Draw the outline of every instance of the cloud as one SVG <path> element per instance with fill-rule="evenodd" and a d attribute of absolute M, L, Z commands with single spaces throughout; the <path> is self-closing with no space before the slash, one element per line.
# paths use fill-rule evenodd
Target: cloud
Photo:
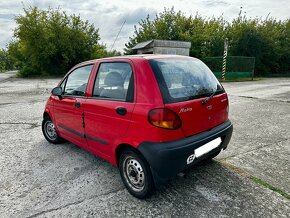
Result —
<path fill-rule="evenodd" d="M 16 24 L 15 23 L 10 21 L 11 20 L 3 19 L 1 17 L 0 22 L 0 48 L 2 48 L 6 47 L 9 42 L 12 39 L 13 35 L 13 31 L 16 26 Z"/>
<path fill-rule="evenodd" d="M 229 5 L 229 3 L 223 0 L 207 0 L 203 1 L 204 4 L 209 7 L 224 6 Z"/>
<path fill-rule="evenodd" d="M 115 45 L 113 49 L 120 50 L 118 51 L 123 51 L 125 43 L 127 43 L 129 39 L 129 37 L 133 35 L 134 31 L 134 25 L 137 25 L 140 20 L 146 18 L 149 13 L 150 18 L 154 18 L 158 11 L 154 9 L 149 7 L 144 7 L 146 8 L 138 8 L 133 10 L 129 10 L 124 12 L 117 16 L 112 19 L 111 22 L 108 19 L 107 23 L 111 23 L 110 24 L 108 29 L 108 25 L 106 25 L 106 28 L 100 28 L 100 32 L 102 37 L 102 39 L 107 39 L 102 41 L 107 45 L 108 49 L 111 49 L 112 44 L 116 37 L 124 21 L 126 20 L 126 22 L 123 27 L 118 37 Z"/>
<path fill-rule="evenodd" d="M 147 17 L 148 13 L 151 18 L 154 17 L 157 13 L 157 11 L 155 9 L 151 8 L 138 8 L 135 10 L 126 12 L 120 17 L 118 22 L 116 23 L 118 24 L 122 24 L 126 19 L 126 23 L 127 25 L 129 24 L 133 25 L 138 23 L 141 19 L 145 19 Z"/>
<path fill-rule="evenodd" d="M 114 6 L 108 8 L 104 8 L 103 12 L 108 14 L 109 12 L 109 14 L 113 12 L 114 13 L 119 10 L 119 7 L 114 5 Z"/>
<path fill-rule="evenodd" d="M 194 0 L 168 0 L 164 1 L 148 0 L 114 0 L 110 1 L 104 0 L 60 0 L 56 1 L 52 0 L 0 0 L 0 48 L 5 46 L 11 39 L 13 35 L 13 30 L 16 26 L 14 17 L 23 13 L 23 7 L 33 6 L 37 6 L 41 9 L 55 8 L 59 8 L 69 14 L 75 14 L 80 15 L 82 19 L 87 20 L 95 25 L 99 30 L 101 41 L 110 48 L 124 20 L 127 20 L 116 42 L 114 49 L 122 51 L 129 37 L 133 35 L 134 31 L 134 25 L 137 25 L 140 20 L 145 18 L 149 14 L 153 20 L 157 12 L 162 12 L 165 8 L 170 8 L 173 6 L 176 11 L 180 10 L 187 15 L 199 13 L 201 16 L 206 17 L 219 16 L 223 14 L 224 18 L 230 21 L 238 15 L 241 6 L 243 6 L 243 11 L 246 12 L 248 17 L 266 17 L 269 12 L 272 16 L 284 20 L 290 18 L 289 11 L 288 0 L 281 0 L 277 1 L 269 0 L 258 0 L 254 1 L 238 0 Z"/>
<path fill-rule="evenodd" d="M 6 20 L 10 20 L 14 19 L 15 15 L 16 14 L 7 13 L 3 13 L 5 14 L 0 13 L 0 19 Z"/>

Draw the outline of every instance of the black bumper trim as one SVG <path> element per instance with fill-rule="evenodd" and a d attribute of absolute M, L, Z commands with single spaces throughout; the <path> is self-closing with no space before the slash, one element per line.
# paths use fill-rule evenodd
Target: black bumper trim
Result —
<path fill-rule="evenodd" d="M 76 135 L 80 137 L 85 138 L 85 135 L 82 133 L 68 127 L 62 125 L 58 125 L 59 127 L 63 129 Z"/>
<path fill-rule="evenodd" d="M 109 145 L 107 144 L 109 143 L 101 139 L 97 138 L 96 137 L 85 134 L 82 133 L 68 127 L 61 125 L 57 125 L 61 128 L 74 134 L 79 136 L 83 138 L 87 138 L 87 139 L 99 142 L 105 145 Z"/>
<path fill-rule="evenodd" d="M 203 132 L 190 137 L 185 138 L 180 140 L 159 143 L 157 142 L 144 142 L 139 145 L 138 149 L 143 155 L 149 164 L 151 168 L 155 183 L 157 187 L 161 185 L 181 171 L 193 165 L 212 154 L 226 148 L 229 143 L 232 134 L 233 128 L 232 123 L 228 120 L 222 124 L 208 131 Z M 216 148 L 204 155 L 200 157 L 195 159 L 189 166 L 186 161 L 189 155 L 193 154 L 194 150 L 210 141 L 211 141 L 219 137 L 221 137 L 222 141 L 220 145 Z"/>

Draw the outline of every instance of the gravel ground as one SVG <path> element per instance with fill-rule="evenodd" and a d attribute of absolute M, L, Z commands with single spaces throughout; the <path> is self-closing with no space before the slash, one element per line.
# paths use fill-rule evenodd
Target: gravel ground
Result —
<path fill-rule="evenodd" d="M 290 201 L 286 198 L 264 186 L 254 182 L 249 176 L 253 176 L 286 193 L 290 194 L 290 87 L 290 79 L 269 79 L 251 82 L 231 83 L 223 83 L 230 97 L 230 113 L 234 128 L 233 138 L 227 150 L 219 155 L 215 161 L 204 165 L 200 165 L 186 171 L 186 178 L 177 177 L 159 190 L 149 199 L 141 201 L 129 195 L 122 183 L 116 168 L 92 154 L 68 142 L 58 145 L 49 144 L 42 135 L 40 127 L 44 105 L 51 89 L 58 83 L 59 79 L 26 79 L 4 78 L 0 84 L 0 217 L 142 217 L 289 217 L 290 211 Z"/>

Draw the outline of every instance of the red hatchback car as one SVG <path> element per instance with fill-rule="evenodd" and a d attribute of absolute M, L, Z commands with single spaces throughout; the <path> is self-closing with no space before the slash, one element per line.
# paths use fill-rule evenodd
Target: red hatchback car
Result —
<path fill-rule="evenodd" d="M 65 139 L 97 155 L 118 167 L 123 181 L 129 192 L 137 198 L 145 198 L 157 187 L 165 183 L 178 173 L 202 160 L 211 159 L 217 155 L 221 150 L 226 148 L 231 138 L 233 127 L 228 118 L 229 107 L 227 93 L 207 66 L 201 61 L 195 58 L 172 55 L 139 55 L 107 58 L 89 61 L 79 64 L 71 69 L 52 92 L 47 102 L 43 116 L 42 130 L 45 137 L 50 143 L 58 143 Z"/>

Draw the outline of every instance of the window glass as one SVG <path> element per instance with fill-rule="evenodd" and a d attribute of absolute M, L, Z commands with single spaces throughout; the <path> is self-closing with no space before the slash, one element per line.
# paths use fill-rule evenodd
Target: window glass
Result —
<path fill-rule="evenodd" d="M 67 78 L 65 78 L 62 82 L 60 86 L 62 89 L 62 95 L 64 92 L 65 86 Z"/>
<path fill-rule="evenodd" d="M 162 59 L 150 60 L 150 64 L 153 70 L 156 77 L 165 103 L 177 102 L 189 100 L 198 98 L 205 97 L 212 94 L 213 92 L 220 93 L 224 91 L 222 87 L 216 78 L 207 66 L 201 61 L 197 59 L 171 59 Z"/>
<path fill-rule="evenodd" d="M 133 86 L 133 75 L 131 66 L 127 63 L 123 63 L 119 62 L 120 63 L 102 63 L 99 68 L 97 76 L 94 87 L 93 96 L 96 97 L 105 98 L 114 100 L 127 101 L 132 102 L 133 100 L 134 87 Z"/>
<path fill-rule="evenodd" d="M 65 86 L 64 95 L 83 96 L 85 95 L 86 88 L 91 71 L 93 67 L 93 65 L 89 65 L 82 67 L 78 68 L 71 73 L 70 74 L 67 79 L 66 85 Z"/>

